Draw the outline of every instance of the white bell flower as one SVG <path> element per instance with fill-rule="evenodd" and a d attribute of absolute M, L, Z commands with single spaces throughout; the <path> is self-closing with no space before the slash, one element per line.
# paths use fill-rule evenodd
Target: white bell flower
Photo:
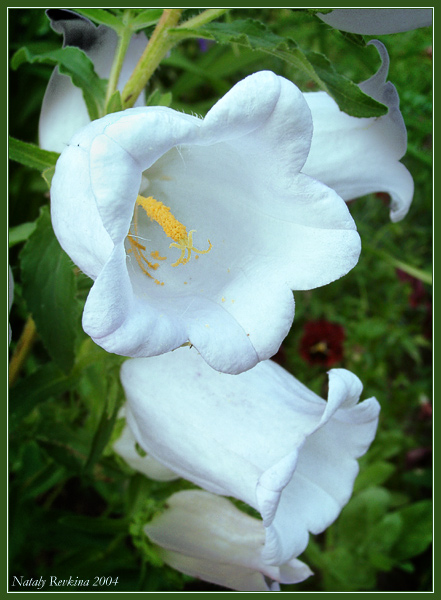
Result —
<path fill-rule="evenodd" d="M 162 107 L 140 107 L 114 113 L 93 122 L 75 134 L 57 162 L 51 190 L 51 211 L 54 230 L 67 255 L 95 282 L 89 294 L 83 316 L 83 327 L 96 343 L 110 352 L 131 357 L 159 355 L 191 342 L 211 366 L 220 371 L 239 373 L 274 355 L 292 325 L 294 310 L 293 290 L 305 290 L 324 285 L 346 274 L 358 262 L 360 239 L 346 205 L 334 191 L 301 172 L 309 151 L 313 129 L 310 111 L 302 93 L 290 81 L 266 71 L 249 76 L 234 86 L 202 119 Z"/>
<path fill-rule="evenodd" d="M 347 32 L 368 35 L 379 35 L 402 32 L 432 25 L 432 8 L 412 8 L 408 9 L 398 8 L 380 8 L 378 9 L 366 8 L 357 9 L 351 8 L 349 9 L 334 9 L 332 12 L 324 14 L 317 13 L 317 15 L 322 21 L 335 28 Z"/>
<path fill-rule="evenodd" d="M 156 357 L 128 360 L 122 366 L 121 379 L 126 395 L 127 420 L 140 446 L 150 455 L 177 474 L 210 492 L 242 500 L 261 514 L 266 531 L 266 540 L 262 558 L 271 564 L 279 565 L 301 554 L 308 544 L 308 532 L 319 534 L 334 521 L 351 496 L 358 469 L 357 458 L 365 453 L 375 436 L 380 406 L 374 397 L 358 404 L 362 388 L 361 380 L 345 369 L 329 370 L 329 389 L 327 402 L 316 395 L 273 361 L 260 362 L 255 368 L 236 376 L 216 372 L 207 365 L 194 349 L 180 348 L 174 352 Z"/>
<path fill-rule="evenodd" d="M 242 512 L 227 499 L 199 490 L 186 490 L 175 493 L 167 499 L 165 511 L 148 523 L 144 530 L 151 541 L 158 546 L 157 551 L 166 564 L 188 575 L 228 588 L 239 591 L 280 591 L 279 583 L 287 584 L 299 583 L 313 574 L 308 566 L 299 560 L 294 558 L 278 566 L 269 565 L 261 558 L 265 539 L 265 532 L 262 522 Z"/>
<path fill-rule="evenodd" d="M 81 89 L 73 84 L 69 76 L 60 73 L 58 67 L 53 71 L 44 95 L 39 122 L 39 141 L 40 147 L 46 150 L 60 152 L 64 149 L 72 136 L 77 130 L 89 123 L 90 119 Z M 96 72 L 101 79 L 108 79 L 117 46 L 117 35 L 114 30 L 104 25 L 96 26 L 89 20 L 81 15 L 72 11 L 64 9 L 48 9 L 47 14 L 51 21 L 52 28 L 57 32 L 63 34 L 64 40 L 64 46 L 71 46 L 78 47 L 83 50 L 93 63 Z M 147 44 L 147 38 L 143 32 L 132 36 L 122 67 L 118 83 L 118 89 L 122 91 Z M 136 105 L 142 105 L 144 101 L 143 95 L 138 98 Z"/>
<path fill-rule="evenodd" d="M 365 93 L 388 107 L 388 113 L 382 117 L 358 118 L 346 114 L 340 110 L 336 102 L 325 92 L 304 93 L 304 96 L 311 111 L 314 125 L 314 132 L 310 152 L 303 171 L 334 189 L 344 200 L 348 201 L 370 193 L 381 192 L 389 193 L 391 197 L 390 216 L 393 223 L 405 218 L 413 199 L 414 185 L 412 176 L 399 159 L 403 157 L 407 148 L 407 133 L 404 121 L 399 108 L 399 96 L 393 84 L 386 81 L 389 67 L 389 58 L 385 46 L 377 40 L 373 40 L 368 44 L 374 44 L 380 53 L 382 64 L 377 73 L 359 86 Z"/>
<path fill-rule="evenodd" d="M 125 423 L 121 434 L 113 444 L 113 450 L 133 469 L 141 473 L 147 477 L 154 480 L 163 482 L 176 480 L 179 476 L 156 460 L 154 458 L 137 447 L 137 442 L 129 426 Z M 119 416 L 121 418 L 125 418 L 125 411 L 121 410 Z"/>

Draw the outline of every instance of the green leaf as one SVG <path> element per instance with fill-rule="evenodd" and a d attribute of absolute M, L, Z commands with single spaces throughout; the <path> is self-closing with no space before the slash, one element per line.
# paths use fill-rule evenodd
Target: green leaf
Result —
<path fill-rule="evenodd" d="M 9 248 L 27 240 L 34 231 L 36 227 L 36 222 L 26 222 L 14 227 L 9 230 L 8 241 Z"/>
<path fill-rule="evenodd" d="M 390 463 L 382 461 L 378 461 L 369 466 L 362 471 L 361 471 L 354 484 L 354 493 L 355 493 L 371 486 L 378 486 L 385 482 L 395 471 L 395 466 Z"/>
<path fill-rule="evenodd" d="M 305 10 L 310 14 L 314 15 L 317 13 L 323 14 L 327 14 L 333 11 L 335 9 L 331 8 L 332 9 L 326 8 L 309 8 L 305 9 L 292 9 L 295 10 Z"/>
<path fill-rule="evenodd" d="M 363 35 L 352 33 L 341 31 L 339 31 L 340 35 L 347 41 L 359 47 L 363 47 L 367 46 L 365 38 L 363 36 Z"/>
<path fill-rule="evenodd" d="M 75 298 L 76 290 L 76 280 L 73 266 L 71 261 L 61 248 L 53 232 L 48 208 L 44 207 L 37 222 L 36 229 L 27 242 L 20 255 L 24 298 L 36 324 L 37 330 L 47 350 L 57 365 L 65 372 L 70 372 L 74 362 L 74 349 L 79 322 L 80 307 Z"/>
<path fill-rule="evenodd" d="M 357 85 L 345 77 L 336 72 L 330 62 L 325 56 L 312 51 L 303 51 L 295 41 L 277 35 L 260 22 L 249 19 L 247 20 L 237 20 L 230 23 L 213 22 L 203 27 L 193 30 L 180 27 L 170 30 L 170 33 L 184 37 L 200 37 L 214 40 L 220 43 L 228 44 L 233 43 L 254 50 L 259 50 L 283 60 L 295 68 L 303 71 L 336 101 L 342 111 L 356 117 L 365 117 L 380 116 L 386 114 L 388 108 L 362 92 Z"/>
<path fill-rule="evenodd" d="M 70 473 L 79 474 L 81 470 L 82 462 L 80 458 L 74 450 L 68 446 L 55 441 L 50 440 L 38 439 L 38 443 L 57 464 L 66 468 Z"/>
<path fill-rule="evenodd" d="M 384 488 L 378 487 L 369 487 L 351 498 L 350 502 L 345 506 L 340 515 L 337 525 L 342 543 L 348 548 L 357 548 L 359 552 L 365 546 L 368 541 L 368 536 L 374 525 L 384 518 L 388 510 L 391 499 L 390 493 Z"/>
<path fill-rule="evenodd" d="M 118 403 L 114 401 L 113 411 L 109 416 L 108 411 L 108 407 L 112 402 L 112 393 L 115 394 L 115 389 L 109 391 L 110 393 L 105 406 L 104 407 L 99 425 L 93 439 L 90 452 L 84 468 L 84 473 L 90 473 L 95 463 L 99 460 L 104 449 L 111 437 L 112 433 L 117 417 L 118 412 L 120 407 Z M 114 380 L 109 382 L 114 384 L 113 388 L 117 387 L 117 382 Z"/>
<path fill-rule="evenodd" d="M 155 25 L 161 17 L 164 9 L 146 9 L 138 14 L 137 16 L 130 21 L 130 27 L 135 31 Z"/>
<path fill-rule="evenodd" d="M 342 111 L 352 116 L 359 117 L 377 117 L 387 113 L 388 108 L 367 95 L 354 83 L 345 77 L 336 72 L 327 57 L 321 54 L 307 50 L 305 54 L 322 83 L 322 88 L 330 94 L 334 99 Z"/>
<path fill-rule="evenodd" d="M 74 374 L 68 375 L 64 374 L 54 363 L 48 363 L 27 377 L 18 381 L 10 390 L 9 412 L 11 428 L 42 402 L 59 395 L 71 389 L 78 379 L 78 375 Z"/>
<path fill-rule="evenodd" d="M 32 51 L 25 47 L 20 48 L 13 56 L 11 62 L 11 67 L 15 70 L 22 64 L 26 62 L 33 63 L 44 63 L 54 65 L 58 65 L 60 73 L 67 75 L 72 79 L 73 84 L 81 89 L 88 111 L 91 120 L 94 120 L 103 115 L 107 81 L 99 78 L 94 69 L 93 63 L 83 51 L 75 47 L 68 46 L 63 48 L 41 54 L 34 54 Z"/>
<path fill-rule="evenodd" d="M 54 167 L 58 159 L 59 155 L 58 153 L 44 150 L 33 144 L 18 140 L 10 136 L 9 139 L 9 158 L 26 166 L 32 168 L 42 171 L 50 167 Z"/>
<path fill-rule="evenodd" d="M 402 532 L 393 549 L 393 556 L 400 561 L 404 561 L 423 552 L 428 548 L 432 541 L 433 529 L 433 508 L 431 500 L 423 500 L 401 509 L 398 513 L 401 518 L 403 523 Z"/>
<path fill-rule="evenodd" d="M 386 514 L 379 522 L 373 524 L 369 532 L 368 537 L 367 554 L 370 562 L 377 570 L 388 571 L 395 565 L 396 561 L 393 557 L 390 557 L 390 549 L 396 542 L 402 530 L 403 522 L 400 515 L 396 512 Z"/>
<path fill-rule="evenodd" d="M 146 102 L 146 106 L 163 106 L 170 107 L 172 100 L 172 92 L 161 93 L 157 88 L 149 96 Z"/>
<path fill-rule="evenodd" d="M 50 167 L 46 169 L 42 172 L 42 176 L 46 183 L 48 187 L 48 189 L 50 189 L 53 176 L 55 173 L 55 165 L 54 167 Z"/>
<path fill-rule="evenodd" d="M 100 8 L 75 8 L 75 12 L 76 12 L 86 17 L 92 21 L 96 23 L 105 25 L 113 29 L 119 34 L 124 27 L 124 25 L 120 19 L 112 13 Z"/>
<path fill-rule="evenodd" d="M 116 90 L 112 95 L 107 103 L 105 111 L 107 115 L 108 114 L 114 113 L 123 110 L 122 100 L 120 91 Z"/>

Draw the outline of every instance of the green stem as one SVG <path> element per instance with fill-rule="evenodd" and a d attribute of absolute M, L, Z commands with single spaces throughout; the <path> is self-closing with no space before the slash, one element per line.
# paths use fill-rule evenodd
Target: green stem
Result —
<path fill-rule="evenodd" d="M 111 97 L 117 88 L 119 78 L 127 50 L 128 49 L 133 32 L 129 27 L 125 27 L 119 36 L 118 43 L 112 67 L 109 77 L 106 93 L 105 106 L 106 107 Z"/>
<path fill-rule="evenodd" d="M 221 8 L 217 9 L 208 9 L 196 16 L 183 23 L 179 27 L 187 29 L 191 28 L 194 29 L 200 27 L 208 23 L 231 10 L 230 8 Z"/>
<path fill-rule="evenodd" d="M 12 386 L 17 378 L 22 367 L 29 353 L 36 338 L 37 333 L 35 324 L 31 316 L 29 317 L 25 324 L 23 331 L 12 356 L 9 365 L 9 386 Z"/>
<path fill-rule="evenodd" d="M 414 277 L 424 283 L 432 285 L 432 274 L 422 270 L 418 268 L 401 261 L 395 258 L 383 250 L 379 250 L 367 245 L 363 244 L 363 250 L 368 251 L 387 261 L 388 263 Z"/>
<path fill-rule="evenodd" d="M 146 85 L 151 76 L 166 54 L 177 41 L 176 37 L 169 34 L 169 29 L 175 27 L 178 23 L 182 13 L 183 9 L 165 9 L 150 39 L 144 52 L 134 70 L 122 93 L 122 100 L 124 108 L 132 107 Z"/>

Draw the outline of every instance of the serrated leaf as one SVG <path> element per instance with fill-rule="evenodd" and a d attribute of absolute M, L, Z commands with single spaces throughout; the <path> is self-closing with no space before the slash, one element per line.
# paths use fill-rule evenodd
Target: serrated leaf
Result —
<path fill-rule="evenodd" d="M 118 17 L 111 13 L 103 9 L 99 8 L 75 8 L 75 12 L 76 12 L 86 17 L 92 21 L 96 23 L 105 25 L 113 29 L 119 34 L 123 28 L 124 30 L 124 25 Z"/>
<path fill-rule="evenodd" d="M 74 362 L 74 349 L 79 322 L 80 307 L 75 298 L 76 290 L 76 280 L 71 261 L 61 248 L 53 232 L 48 208 L 44 207 L 37 222 L 36 229 L 27 242 L 20 255 L 24 298 L 36 324 L 37 330 L 50 355 L 57 365 L 66 373 L 70 371 Z"/>
<path fill-rule="evenodd" d="M 357 85 L 337 72 L 325 56 L 311 51 L 303 51 L 294 40 L 282 37 L 274 33 L 262 23 L 249 19 L 247 20 L 237 20 L 230 23 L 224 23 L 214 22 L 195 30 L 185 29 L 181 27 L 169 31 L 173 34 L 184 36 L 196 36 L 214 40 L 220 43 L 233 43 L 250 49 L 264 52 L 283 60 L 292 66 L 303 71 L 336 101 L 342 111 L 356 117 L 365 117 L 380 116 L 386 114 L 388 108 L 362 92 Z"/>
<path fill-rule="evenodd" d="M 364 93 L 356 84 L 339 74 L 333 67 L 328 58 L 321 54 L 307 50 L 305 54 L 322 83 L 323 89 L 329 93 L 334 99 L 342 111 L 352 116 L 360 118 L 367 117 L 377 117 L 386 114 L 388 109 L 383 105 Z"/>
<path fill-rule="evenodd" d="M 93 63 L 83 51 L 76 47 L 68 46 L 63 48 L 41 54 L 34 54 L 32 51 L 25 47 L 20 48 L 13 56 L 11 62 L 11 68 L 16 69 L 22 64 L 26 62 L 33 63 L 42 63 L 54 65 L 58 65 L 60 73 L 67 75 L 71 78 L 73 84 L 81 89 L 88 111 L 91 120 L 94 120 L 103 115 L 104 106 L 107 81 L 99 78 L 94 69 Z"/>
<path fill-rule="evenodd" d="M 57 162 L 59 155 L 58 153 L 44 150 L 33 144 L 21 141 L 9 136 L 9 142 L 8 147 L 10 159 L 20 163 L 28 167 L 43 171 L 49 167 L 53 167 Z"/>

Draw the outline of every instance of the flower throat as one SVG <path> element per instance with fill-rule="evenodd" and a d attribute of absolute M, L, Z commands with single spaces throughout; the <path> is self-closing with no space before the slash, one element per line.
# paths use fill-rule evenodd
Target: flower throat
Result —
<path fill-rule="evenodd" d="M 187 233 L 186 227 L 175 218 L 169 207 L 151 197 L 145 198 L 139 194 L 136 200 L 133 221 L 133 234 L 130 230 L 127 236 L 130 246 L 127 253 L 132 253 L 142 271 L 158 285 L 164 285 L 164 283 L 155 278 L 148 270 L 149 269 L 156 271 L 160 264 L 152 262 L 145 256 L 146 247 L 139 242 L 137 213 L 138 207 L 142 207 L 150 219 L 160 225 L 166 235 L 174 241 L 168 247 L 170 248 L 175 247 L 182 251 L 178 260 L 170 265 L 173 267 L 183 264 L 187 264 L 190 260 L 192 251 L 195 252 L 197 259 L 199 254 L 206 254 L 212 250 L 212 243 L 208 240 L 209 248 L 206 250 L 199 250 L 193 246 L 193 237 L 194 229 Z M 168 257 L 161 257 L 157 251 L 154 251 L 149 254 L 153 259 L 161 261 L 166 260 Z"/>

